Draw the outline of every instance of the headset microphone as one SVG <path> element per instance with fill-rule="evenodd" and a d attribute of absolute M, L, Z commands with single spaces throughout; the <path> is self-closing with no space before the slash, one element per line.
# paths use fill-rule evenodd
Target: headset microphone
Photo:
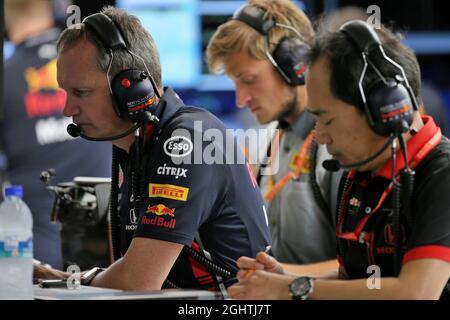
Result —
<path fill-rule="evenodd" d="M 90 141 L 111 141 L 119 139 L 124 137 L 130 134 L 136 130 L 140 127 L 150 122 L 155 126 L 159 123 L 159 119 L 154 115 L 149 112 L 144 112 L 142 115 L 144 116 L 142 120 L 137 123 L 125 132 L 118 135 L 101 138 L 95 138 L 87 136 L 83 134 L 80 127 L 73 123 L 68 125 L 66 129 L 69 135 L 75 138 L 80 137 Z"/>
<path fill-rule="evenodd" d="M 340 171 L 338 170 L 342 167 L 341 166 L 339 162 L 339 161 L 333 159 L 329 159 L 322 162 L 322 167 L 328 171 L 333 172 Z"/>
<path fill-rule="evenodd" d="M 362 161 L 345 165 L 341 165 L 338 161 L 333 159 L 325 160 L 322 163 L 322 167 L 328 171 L 335 172 L 342 168 L 345 169 L 353 168 L 361 166 L 368 163 L 372 161 L 383 153 L 389 146 L 396 137 L 397 139 L 397 135 L 393 134 L 392 134 L 388 140 L 382 147 L 381 149 L 374 154 L 368 158 Z"/>
<path fill-rule="evenodd" d="M 73 124 L 69 124 L 66 129 L 68 134 L 73 137 L 75 138 L 81 135 L 81 130 L 77 125 L 72 123 Z"/>

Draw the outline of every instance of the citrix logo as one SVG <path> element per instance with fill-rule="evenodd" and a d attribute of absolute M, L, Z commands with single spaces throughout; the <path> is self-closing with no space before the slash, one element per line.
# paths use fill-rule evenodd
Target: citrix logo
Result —
<path fill-rule="evenodd" d="M 164 165 L 157 168 L 157 173 L 158 175 L 175 176 L 175 179 L 179 179 L 177 178 L 182 177 L 187 178 L 186 174 L 188 170 L 188 169 L 176 167 L 171 167 L 167 166 L 164 162 Z"/>

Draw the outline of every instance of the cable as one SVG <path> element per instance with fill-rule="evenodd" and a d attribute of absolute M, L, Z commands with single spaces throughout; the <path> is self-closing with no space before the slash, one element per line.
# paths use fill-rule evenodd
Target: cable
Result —
<path fill-rule="evenodd" d="M 120 258 L 120 238 L 118 210 L 118 187 L 119 165 L 118 155 L 119 149 L 113 145 L 112 150 L 112 166 L 110 199 L 109 214 L 109 225 L 110 233 L 111 249 L 110 247 L 113 262 Z"/>
<path fill-rule="evenodd" d="M 408 159 L 407 146 L 404 137 L 400 133 L 399 138 L 401 151 L 403 155 L 405 164 L 404 168 L 400 171 L 400 184 L 396 183 L 393 195 L 393 206 L 394 212 L 393 216 L 394 250 L 394 271 L 396 276 L 400 273 L 402 255 L 401 248 L 403 240 L 403 234 L 401 225 L 400 208 L 403 204 L 403 213 L 409 226 L 411 227 L 413 222 L 411 215 L 412 197 L 414 189 L 414 184 L 415 172 L 409 168 Z M 393 159 L 393 166 L 395 163 L 395 156 Z M 393 182 L 395 178 L 393 175 Z"/>
<path fill-rule="evenodd" d="M 319 184 L 317 181 L 316 172 L 317 158 L 318 148 L 319 146 L 315 139 L 313 139 L 310 149 L 310 165 L 309 163 L 310 171 L 310 183 L 313 193 L 315 199 L 320 209 L 322 210 L 330 224 L 333 225 L 332 215 L 335 214 L 331 212 L 329 207 L 321 192 Z M 331 180 L 331 175 L 330 178 Z"/>
<path fill-rule="evenodd" d="M 402 197 L 403 211 L 406 217 L 408 225 L 411 227 L 413 223 L 413 219 L 411 214 L 412 210 L 411 211 L 412 201 L 412 197 L 414 190 L 415 171 L 409 168 L 408 160 L 407 145 L 402 135 L 400 138 L 400 144 L 401 148 L 405 161 L 405 168 L 401 171 L 400 176 L 400 180 L 402 187 Z"/>
<path fill-rule="evenodd" d="M 201 255 L 196 251 L 192 248 L 188 246 L 184 246 L 183 250 L 193 258 L 203 265 L 207 267 L 212 273 L 217 274 L 224 278 L 225 279 L 229 279 L 235 276 L 231 274 L 231 272 L 218 265 L 214 262 Z"/>
<path fill-rule="evenodd" d="M 391 173 L 392 177 L 393 191 L 392 205 L 393 205 L 392 229 L 394 241 L 394 273 L 397 277 L 398 273 L 399 275 L 401 254 L 400 223 L 401 196 L 401 185 L 396 179 L 395 171 L 396 165 L 396 142 L 395 135 L 391 133 L 391 137 L 393 137 L 391 147 L 391 159 L 392 169 Z"/>

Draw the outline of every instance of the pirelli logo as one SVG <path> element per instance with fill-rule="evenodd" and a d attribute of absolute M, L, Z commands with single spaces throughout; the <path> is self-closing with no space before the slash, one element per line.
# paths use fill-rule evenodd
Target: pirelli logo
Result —
<path fill-rule="evenodd" d="M 189 188 L 182 187 L 174 185 L 166 184 L 156 184 L 150 183 L 149 186 L 149 197 L 158 197 L 172 199 L 182 201 L 187 201 L 188 194 L 189 190 Z"/>

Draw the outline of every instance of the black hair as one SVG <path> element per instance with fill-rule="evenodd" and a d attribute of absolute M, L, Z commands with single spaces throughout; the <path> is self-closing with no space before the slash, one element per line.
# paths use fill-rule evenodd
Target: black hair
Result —
<path fill-rule="evenodd" d="M 323 56 L 327 58 L 329 66 L 330 78 L 330 89 L 333 96 L 347 103 L 356 106 L 361 112 L 365 112 L 358 85 L 364 63 L 361 54 L 358 49 L 344 33 L 340 32 L 332 32 L 324 30 L 314 39 L 309 56 L 309 64 L 312 65 L 318 59 Z M 383 48 L 387 56 L 402 66 L 408 81 L 415 96 L 420 106 L 421 104 L 420 94 L 421 80 L 420 68 L 416 57 L 413 51 L 401 43 L 399 36 L 394 34 L 384 26 L 383 28 L 375 30 L 380 38 Z M 370 54 L 370 59 L 375 66 L 379 69 L 384 77 L 394 78 L 395 75 L 401 75 L 401 71 L 397 68 L 385 60 L 381 54 Z M 363 81 L 363 87 L 366 95 L 370 92 L 371 84 L 376 82 L 379 78 L 374 69 L 369 66 Z"/>

